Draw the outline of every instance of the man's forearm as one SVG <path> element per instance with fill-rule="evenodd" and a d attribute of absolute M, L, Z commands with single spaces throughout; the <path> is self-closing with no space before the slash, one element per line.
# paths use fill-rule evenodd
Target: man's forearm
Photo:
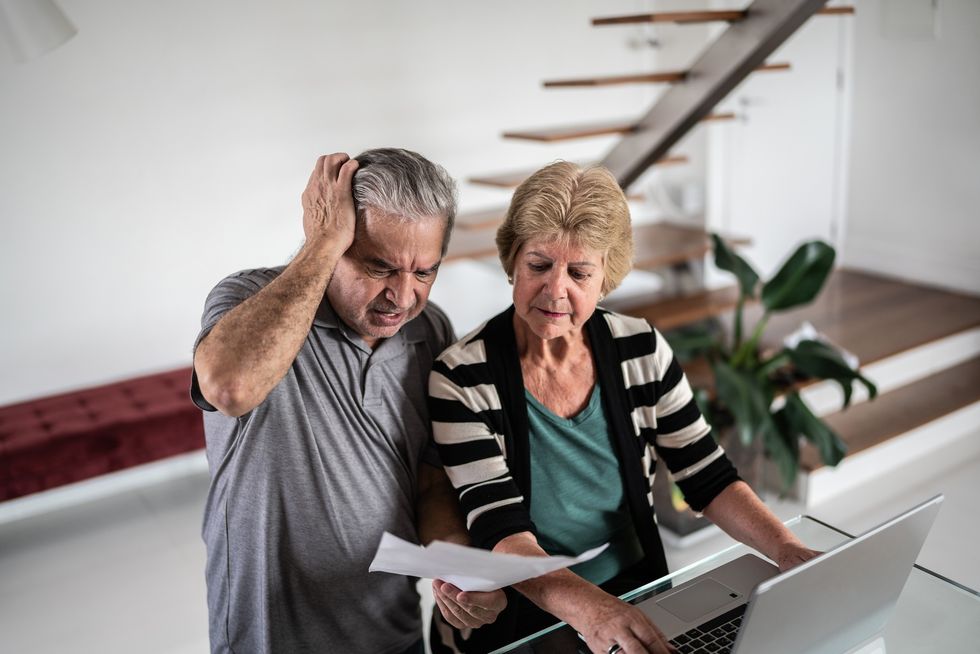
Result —
<path fill-rule="evenodd" d="M 456 492 L 442 468 L 425 463 L 421 463 L 419 473 L 419 494 L 417 510 L 417 529 L 420 541 L 424 546 L 437 539 L 438 540 L 465 545 L 471 544 L 459 506 Z"/>
<path fill-rule="evenodd" d="M 341 254 L 334 245 L 321 238 L 314 242 L 307 241 L 293 260 L 278 277 L 253 296 L 226 314 L 200 343 L 195 353 L 194 364 L 201 390 L 207 400 L 223 413 L 234 416 L 242 415 L 262 402 L 271 390 L 287 372 L 307 336 L 331 275 Z"/>

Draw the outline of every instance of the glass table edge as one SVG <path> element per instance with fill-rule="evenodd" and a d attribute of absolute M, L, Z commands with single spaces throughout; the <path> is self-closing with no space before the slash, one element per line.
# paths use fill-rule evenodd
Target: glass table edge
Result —
<path fill-rule="evenodd" d="M 705 564 L 706 561 L 722 557 L 733 550 L 746 547 L 743 543 L 737 542 L 705 558 L 692 563 L 620 596 L 622 600 L 629 601 L 668 583 L 675 578 Z M 566 626 L 566 622 L 560 622 L 547 628 L 529 635 L 524 638 L 492 651 L 490 654 L 503 654 Z M 804 520 L 809 520 L 851 539 L 856 536 L 809 514 L 801 514 L 783 522 L 788 528 L 800 523 Z M 951 585 L 980 599 L 980 592 L 918 564 L 914 564 L 914 568 Z"/>

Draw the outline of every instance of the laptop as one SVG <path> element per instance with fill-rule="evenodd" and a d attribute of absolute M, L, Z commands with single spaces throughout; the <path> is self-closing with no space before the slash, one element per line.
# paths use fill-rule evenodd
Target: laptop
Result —
<path fill-rule="evenodd" d="M 682 654 L 701 652 L 744 654 L 784 654 L 851 653 L 879 641 L 881 635 L 935 519 L 944 497 L 939 495 L 781 575 L 776 566 L 750 553 L 637 604 Z"/>

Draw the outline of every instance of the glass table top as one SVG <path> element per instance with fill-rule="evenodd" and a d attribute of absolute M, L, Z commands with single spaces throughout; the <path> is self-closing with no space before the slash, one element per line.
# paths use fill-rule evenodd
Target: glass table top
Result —
<path fill-rule="evenodd" d="M 921 654 L 925 652 L 955 652 L 980 651 L 980 593 L 916 565 L 908 579 L 884 634 L 884 650 L 888 654 Z M 673 587 L 753 550 L 742 544 L 736 544 L 622 596 L 625 601 L 636 603 Z M 491 654 L 502 654 L 506 652 L 543 654 L 577 652 L 582 642 L 573 630 L 562 622 L 498 650 Z M 810 548 L 826 551 L 851 538 L 849 534 L 809 516 L 801 516 L 787 521 L 786 525 Z"/>

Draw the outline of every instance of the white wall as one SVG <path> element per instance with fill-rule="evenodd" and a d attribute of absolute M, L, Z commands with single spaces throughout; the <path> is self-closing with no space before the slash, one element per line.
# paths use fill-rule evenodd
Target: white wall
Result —
<path fill-rule="evenodd" d="M 933 29 L 929 0 L 861 0 L 855 26 L 854 97 L 845 262 L 850 265 L 980 294 L 980 3 L 975 0 L 938 0 Z"/>
<path fill-rule="evenodd" d="M 838 247 L 838 264 L 939 286 L 980 294 L 980 18 L 980 3 L 975 0 L 856 0 L 856 15 L 840 17 L 814 16 L 769 59 L 790 61 L 793 72 L 752 76 L 722 103 L 740 113 L 740 123 L 711 134 L 708 147 L 708 227 L 751 237 L 754 244 L 744 252 L 767 278 L 797 243 L 808 238 L 823 238 Z M 712 275 L 713 284 L 731 284 L 730 274 Z M 732 6 L 731 0 L 715 0 L 714 6 Z"/>
<path fill-rule="evenodd" d="M 299 198 L 317 154 L 385 146 L 412 147 L 442 164 L 457 178 L 542 164 L 557 158 L 599 157 L 609 145 L 607 138 L 556 147 L 501 141 L 500 130 L 640 115 L 658 92 L 648 87 L 542 91 L 543 78 L 645 71 L 655 61 L 651 49 L 629 47 L 627 41 L 643 34 L 641 28 L 591 28 L 590 16 L 647 9 L 649 2 L 629 1 L 599 5 L 588 1 L 461 3 L 450 0 L 362 2 L 188 0 L 154 1 L 61 0 L 60 4 L 80 32 L 68 45 L 27 64 L 0 63 L 0 213 L 4 236 L 0 241 L 0 305 L 2 313 L 0 404 L 187 364 L 206 292 L 224 275 L 245 267 L 283 263 L 302 239 Z M 505 204 L 510 194 L 462 185 L 463 208 Z"/>
<path fill-rule="evenodd" d="M 615 139 L 601 138 L 553 146 L 500 140 L 500 130 L 642 115 L 660 90 L 642 87 L 542 91 L 541 79 L 681 67 L 700 51 L 709 30 L 697 27 L 589 27 L 590 16 L 689 7 L 689 3 L 646 0 L 465 3 L 448 1 L 351 3 L 286 0 L 282 2 L 59 0 L 80 33 L 64 47 L 24 65 L 0 61 L 0 308 L 0 404 L 188 364 L 205 293 L 225 274 L 245 267 L 283 263 L 301 241 L 299 196 L 315 157 L 322 152 L 394 145 L 420 150 L 458 177 L 542 164 L 557 158 L 599 158 Z M 758 245 L 748 253 L 767 273 L 793 243 L 807 236 L 829 236 L 844 247 L 844 263 L 980 291 L 980 220 L 980 76 L 979 2 L 941 0 L 940 38 L 932 41 L 888 40 L 877 33 L 881 2 L 859 0 L 856 18 L 815 17 L 775 58 L 789 56 L 795 71 L 757 76 L 729 97 L 744 121 L 703 127 L 679 145 L 693 164 L 653 174 L 674 185 L 698 184 L 709 166 L 709 226 L 752 236 Z M 849 107 L 837 97 L 831 71 L 849 66 L 848 29 L 856 31 L 853 77 L 853 155 L 846 179 Z M 505 204 L 510 193 L 461 184 L 463 209 Z M 652 35 L 662 43 L 658 51 L 630 44 Z M 931 0 L 890 0 L 893 6 Z M 801 162 L 817 174 L 799 175 Z"/>
<path fill-rule="evenodd" d="M 721 232 L 751 238 L 752 245 L 741 250 L 765 279 L 770 277 L 801 241 L 818 238 L 840 246 L 843 205 L 841 198 L 846 150 L 847 103 L 849 99 L 847 76 L 852 16 L 813 16 L 767 59 L 792 65 L 789 71 L 752 74 L 722 102 L 722 107 L 738 113 L 738 122 L 709 134 L 709 198 L 708 227 Z M 711 276 L 720 285 L 731 285 L 732 277 L 726 273 Z M 727 7 L 739 4 L 727 2 L 715 4 Z"/>

